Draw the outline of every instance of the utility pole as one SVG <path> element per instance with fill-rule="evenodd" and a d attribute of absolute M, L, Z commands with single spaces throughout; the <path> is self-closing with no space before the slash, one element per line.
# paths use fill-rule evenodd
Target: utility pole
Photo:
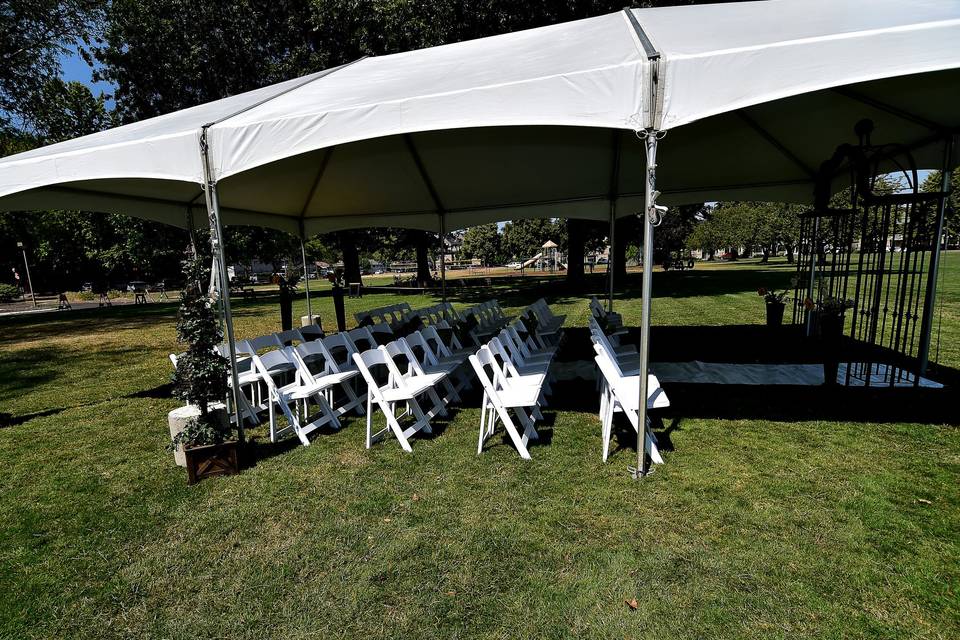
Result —
<path fill-rule="evenodd" d="M 17 246 L 21 249 L 23 256 L 28 284 L 30 290 L 33 304 L 36 309 L 38 306 L 36 299 L 35 293 L 30 273 L 29 268 L 26 251 L 23 242 L 18 241 Z"/>

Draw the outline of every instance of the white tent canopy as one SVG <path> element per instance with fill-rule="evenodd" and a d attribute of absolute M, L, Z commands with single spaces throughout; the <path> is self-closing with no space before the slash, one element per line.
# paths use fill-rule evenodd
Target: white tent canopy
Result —
<path fill-rule="evenodd" d="M 660 146 L 658 186 L 663 204 L 726 199 L 810 200 L 813 172 L 839 142 L 852 141 L 852 125 L 863 116 L 876 121 L 876 139 L 908 143 L 926 168 L 939 168 L 943 136 L 959 127 L 960 3 L 953 1 L 896 2 L 889 0 L 777 0 L 773 1 L 637 10 L 424 50 L 372 58 L 233 97 L 0 160 L 0 208 L 7 210 L 61 208 L 120 212 L 183 226 L 189 209 L 200 223 L 206 216 L 203 167 L 198 146 L 201 128 L 207 125 L 212 167 L 224 223 L 263 225 L 305 234 L 357 227 L 388 226 L 439 229 L 438 212 L 445 212 L 447 229 L 504 219 L 543 216 L 607 219 L 613 202 L 620 217 L 643 209 L 644 149 L 632 132 L 649 127 L 672 133 Z"/>

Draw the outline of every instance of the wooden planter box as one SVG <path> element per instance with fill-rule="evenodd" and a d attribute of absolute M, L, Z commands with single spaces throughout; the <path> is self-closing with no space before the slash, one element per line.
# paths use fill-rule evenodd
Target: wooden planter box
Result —
<path fill-rule="evenodd" d="M 188 484 L 194 484 L 206 478 L 221 476 L 235 475 L 239 473 L 237 442 L 233 441 L 215 445 L 208 445 L 186 448 L 184 451 L 186 459 L 186 465 L 188 476 Z"/>

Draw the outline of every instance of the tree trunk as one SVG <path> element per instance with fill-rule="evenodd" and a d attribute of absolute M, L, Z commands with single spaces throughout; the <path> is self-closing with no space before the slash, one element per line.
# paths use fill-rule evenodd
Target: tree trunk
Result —
<path fill-rule="evenodd" d="M 761 260 L 761 263 L 768 263 L 770 255 L 770 251 L 769 247 L 765 246 L 762 248 L 762 252 L 763 256 Z"/>
<path fill-rule="evenodd" d="M 417 282 L 419 286 L 423 287 L 430 286 L 432 279 L 428 259 L 428 250 L 431 239 L 425 231 L 416 231 L 415 234 L 417 270 Z"/>
<path fill-rule="evenodd" d="M 794 249 L 793 245 L 788 243 L 785 248 L 786 248 L 787 261 L 790 265 L 794 263 Z"/>
<path fill-rule="evenodd" d="M 347 283 L 356 282 L 361 282 L 361 275 L 359 253 L 354 233 L 347 231 L 339 232 L 339 237 L 343 258 L 345 279 Z"/>
<path fill-rule="evenodd" d="M 585 241 L 585 221 L 576 219 L 567 219 L 568 244 L 567 249 L 567 268 L 566 281 L 571 284 L 582 282 L 584 275 Z"/>
<path fill-rule="evenodd" d="M 621 218 L 616 221 L 615 236 L 615 245 L 613 249 L 614 273 L 615 278 L 621 279 L 625 277 L 627 272 L 626 267 L 626 256 L 629 236 L 632 231 L 629 218 Z"/>

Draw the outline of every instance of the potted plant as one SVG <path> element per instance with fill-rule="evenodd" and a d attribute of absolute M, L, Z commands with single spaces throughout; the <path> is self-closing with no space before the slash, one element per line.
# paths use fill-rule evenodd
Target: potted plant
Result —
<path fill-rule="evenodd" d="M 758 295 L 764 298 L 766 309 L 766 323 L 768 327 L 773 328 L 780 327 L 782 324 L 785 306 L 785 301 L 789 288 L 779 292 L 760 287 L 757 291 Z"/>
<path fill-rule="evenodd" d="M 281 330 L 286 331 L 292 329 L 292 309 L 293 299 L 297 289 L 297 284 L 299 281 L 299 274 L 294 274 L 286 278 L 281 274 L 275 273 L 272 279 L 273 283 L 278 285 L 281 313 Z"/>
<path fill-rule="evenodd" d="M 345 290 L 345 274 L 343 268 L 338 268 L 328 274 L 328 279 L 332 285 L 332 294 L 334 302 L 338 331 L 342 332 L 346 330 L 346 324 L 344 300 Z"/>
<path fill-rule="evenodd" d="M 845 322 L 845 311 L 854 305 L 853 300 L 845 300 L 832 296 L 827 296 L 817 303 L 808 297 L 803 304 L 808 311 L 816 314 L 816 322 L 823 351 L 824 384 L 830 386 L 837 384 L 837 375 L 840 357 L 841 343 Z"/>
<path fill-rule="evenodd" d="M 210 263 L 194 251 L 190 251 L 184 263 L 185 284 L 182 291 L 177 323 L 177 341 L 187 344 L 187 351 L 178 357 L 173 378 L 176 396 L 190 403 L 190 416 L 183 423 L 183 428 L 173 436 L 169 448 L 173 450 L 182 449 L 188 474 L 188 483 L 193 484 L 206 477 L 235 474 L 239 472 L 237 446 L 224 404 L 228 391 L 227 374 L 228 361 L 215 349 L 223 338 L 214 310 L 215 304 L 204 287 L 210 280 Z"/>

